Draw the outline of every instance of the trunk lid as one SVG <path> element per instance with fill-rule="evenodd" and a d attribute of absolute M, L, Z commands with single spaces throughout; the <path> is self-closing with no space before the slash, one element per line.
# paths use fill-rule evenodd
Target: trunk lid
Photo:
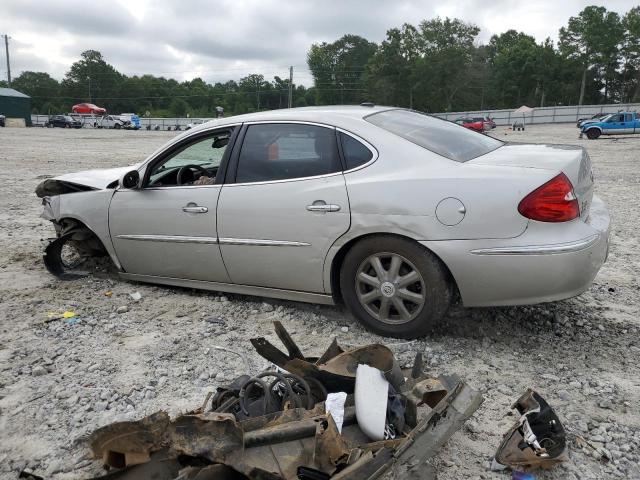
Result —
<path fill-rule="evenodd" d="M 580 208 L 580 217 L 585 220 L 588 216 L 589 210 L 592 201 L 594 184 L 590 158 L 584 148 L 579 146 L 539 144 L 507 144 L 495 150 L 468 162 L 470 164 L 481 165 L 502 166 L 532 168 L 550 171 L 550 178 L 561 172 L 565 174 L 572 183 Z"/>

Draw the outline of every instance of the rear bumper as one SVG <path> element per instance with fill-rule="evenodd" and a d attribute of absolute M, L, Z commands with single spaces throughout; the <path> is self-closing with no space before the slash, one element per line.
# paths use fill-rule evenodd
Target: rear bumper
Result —
<path fill-rule="evenodd" d="M 428 241 L 420 242 L 439 256 L 449 268 L 456 282 L 465 306 L 490 306 L 532 304 L 566 299 L 580 294 L 588 289 L 608 255 L 610 220 L 606 206 L 598 197 L 594 197 L 588 219 L 572 221 L 562 225 L 531 222 L 525 232 L 517 238 L 496 240 Z"/>

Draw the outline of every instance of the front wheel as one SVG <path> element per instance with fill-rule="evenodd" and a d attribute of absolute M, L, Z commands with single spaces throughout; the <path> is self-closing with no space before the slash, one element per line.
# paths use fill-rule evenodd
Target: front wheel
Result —
<path fill-rule="evenodd" d="M 121 127 L 121 125 L 117 123 L 115 124 L 114 125 L 114 129 L 120 129 Z"/>
<path fill-rule="evenodd" d="M 411 339 L 426 335 L 444 316 L 451 302 L 452 290 L 447 270 L 440 260 L 422 246 L 410 240 L 389 236 L 379 236 L 365 239 L 353 246 L 344 259 L 340 274 L 340 283 L 343 299 L 354 316 L 367 328 L 383 336 Z"/>
<path fill-rule="evenodd" d="M 593 128 L 595 129 L 590 129 L 586 132 L 588 140 L 589 139 L 597 139 L 601 134 L 600 130 Z"/>

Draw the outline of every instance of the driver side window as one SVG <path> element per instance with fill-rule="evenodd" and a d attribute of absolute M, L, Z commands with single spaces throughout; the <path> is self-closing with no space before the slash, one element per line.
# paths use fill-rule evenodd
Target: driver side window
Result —
<path fill-rule="evenodd" d="M 227 131 L 221 131 L 186 145 L 152 167 L 146 187 L 192 186 L 211 185 L 215 183 L 215 178 L 228 144 L 232 130 Z"/>

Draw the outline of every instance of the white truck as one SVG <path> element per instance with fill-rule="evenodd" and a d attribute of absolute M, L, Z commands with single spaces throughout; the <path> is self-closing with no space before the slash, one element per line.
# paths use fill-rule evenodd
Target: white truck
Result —
<path fill-rule="evenodd" d="M 114 115 L 106 115 L 101 117 L 96 117 L 96 118 L 93 124 L 94 128 L 110 128 L 117 129 L 126 128 L 130 122 L 119 117 Z"/>

